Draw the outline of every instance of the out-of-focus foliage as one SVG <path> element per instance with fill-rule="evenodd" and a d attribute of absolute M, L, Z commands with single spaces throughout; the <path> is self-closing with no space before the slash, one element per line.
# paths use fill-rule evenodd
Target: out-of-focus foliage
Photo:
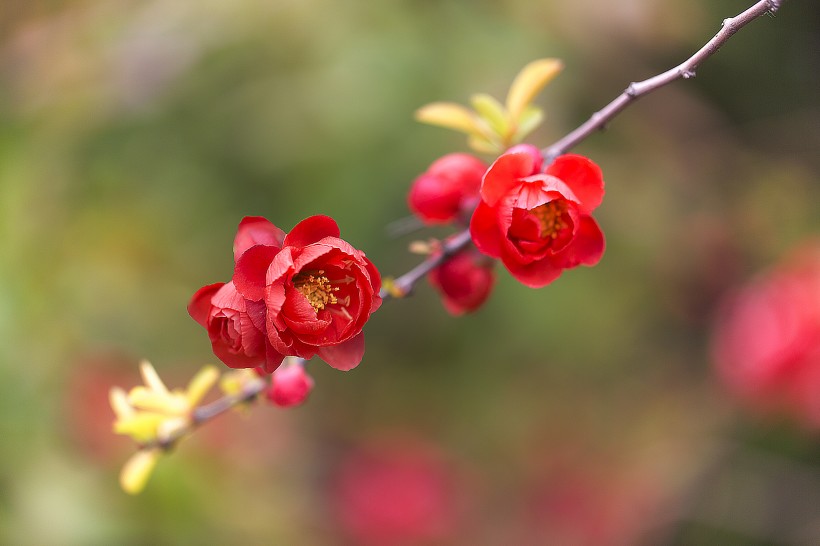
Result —
<path fill-rule="evenodd" d="M 409 435 L 435 447 L 458 476 L 448 487 L 460 487 L 449 544 L 617 544 L 817 544 L 820 462 L 819 439 L 782 423 L 740 422 L 714 380 L 706 350 L 712 314 L 720 295 L 818 230 L 820 190 L 818 75 L 818 3 L 789 1 L 776 18 L 753 22 L 702 67 L 694 81 L 680 82 L 643 99 L 577 149 L 603 167 L 608 195 L 596 215 L 607 236 L 608 251 L 597 268 L 573 270 L 545 289 L 530 291 L 503 274 L 488 304 L 477 314 L 453 320 L 426 285 L 406 300 L 385 304 L 367 327 L 368 350 L 361 366 L 349 374 L 311 363 L 316 387 L 307 405 L 291 411 L 262 407 L 209 424 L 162 462 L 141 497 L 127 497 L 118 488 L 117 475 L 133 446 L 111 433 L 108 387 L 136 385 L 138 360 L 148 357 L 173 387 L 182 386 L 203 364 L 214 361 L 207 338 L 184 309 L 196 287 L 231 275 L 230 242 L 242 215 L 264 215 L 285 230 L 312 213 L 333 215 L 345 238 L 364 250 L 385 275 L 400 274 L 419 259 L 405 252 L 407 239 L 391 240 L 380 228 L 404 215 L 408 184 L 437 157 L 466 148 L 461 136 L 414 123 L 414 109 L 436 100 L 463 102 L 477 90 L 501 97 L 519 68 L 535 58 L 561 57 L 566 67 L 535 103 L 549 113 L 547 123 L 528 139 L 543 146 L 570 130 L 628 85 L 681 62 L 718 29 L 719 21 L 748 7 L 746 1 L 491 1 L 141 0 L 9 1 L 0 4 L 0 540 L 10 544 L 352 544 L 333 503 L 341 463 L 367 445 Z"/>

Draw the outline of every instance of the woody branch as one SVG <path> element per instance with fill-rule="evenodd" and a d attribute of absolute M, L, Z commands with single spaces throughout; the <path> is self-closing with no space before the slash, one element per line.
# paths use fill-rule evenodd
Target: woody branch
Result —
<path fill-rule="evenodd" d="M 719 32 L 694 54 L 682 63 L 662 73 L 642 81 L 630 83 L 623 93 L 593 115 L 583 124 L 550 146 L 541 151 L 547 163 L 551 163 L 555 158 L 572 148 L 587 138 L 593 133 L 604 128 L 609 121 L 637 99 L 679 79 L 689 79 L 695 77 L 697 68 L 706 60 L 713 55 L 737 32 L 752 21 L 766 14 L 773 15 L 779 10 L 784 0 L 761 0 L 735 17 L 725 19 Z"/>

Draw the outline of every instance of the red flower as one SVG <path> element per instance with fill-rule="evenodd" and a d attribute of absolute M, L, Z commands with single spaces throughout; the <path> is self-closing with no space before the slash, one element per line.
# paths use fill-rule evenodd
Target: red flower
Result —
<path fill-rule="evenodd" d="M 396 443 L 372 446 L 352 453 L 345 457 L 333 479 L 331 505 L 342 532 L 354 544 L 362 546 L 392 546 L 426 544 L 451 544 L 460 524 L 462 499 L 460 489 L 461 484 L 456 469 L 433 448 L 417 441 L 401 441 Z"/>
<path fill-rule="evenodd" d="M 719 313 L 715 328 L 713 355 L 719 374 L 730 390 L 752 405 L 765 410 L 774 407 L 780 407 L 792 412 L 802 421 L 814 427 L 820 427 L 820 336 L 820 247 L 804 247 L 780 267 L 740 289 L 725 302 Z"/>
<path fill-rule="evenodd" d="M 283 407 L 290 407 L 302 404 L 314 387 L 314 381 L 306 372 L 303 365 L 299 364 L 293 364 L 280 367 L 272 374 L 271 385 L 266 394 L 269 400 L 278 406 Z"/>
<path fill-rule="evenodd" d="M 415 180 L 408 195 L 408 205 L 415 215 L 428 224 L 448 223 L 455 220 L 460 214 L 471 211 L 477 201 L 482 177 L 486 170 L 486 164 L 474 157 L 460 152 L 443 156 L 432 164 L 427 171 Z"/>
<path fill-rule="evenodd" d="M 264 302 L 264 330 L 273 349 L 279 353 L 308 359 L 317 355 L 335 368 L 348 371 L 360 363 L 364 352 L 363 326 L 382 301 L 378 294 L 381 281 L 377 270 L 364 254 L 339 238 L 339 229 L 335 221 L 326 216 L 313 216 L 299 223 L 281 241 L 281 249 L 277 237 L 268 236 L 269 240 L 245 249 L 237 260 L 233 281 L 239 293 L 249 302 Z M 272 233 L 261 229 L 263 224 L 256 223 L 254 233 Z M 242 239 L 259 241 L 250 236 Z"/>
<path fill-rule="evenodd" d="M 245 300 L 237 291 L 233 282 L 212 284 L 204 287 L 196 292 L 188 306 L 189 314 L 208 331 L 214 354 L 231 368 L 245 368 L 263 366 L 267 372 L 271 372 L 278 367 L 284 357 L 270 345 L 264 331 L 264 304 Z"/>
<path fill-rule="evenodd" d="M 441 294 L 443 303 L 448 312 L 456 316 L 475 311 L 486 301 L 492 289 L 495 278 L 493 271 L 495 261 L 473 251 L 468 250 L 460 252 L 441 265 L 431 271 L 428 277 L 430 284 Z"/>
<path fill-rule="evenodd" d="M 589 214 L 601 203 L 604 193 L 604 184 L 600 168 L 587 158 L 576 155 L 562 155 L 541 173 L 541 157 L 538 149 L 530 145 L 519 145 L 511 149 L 497 159 L 484 176 L 480 190 L 481 200 L 472 218 L 470 228 L 474 243 L 481 252 L 502 261 L 513 276 L 522 283 L 533 288 L 545 286 L 559 277 L 563 270 L 581 265 L 595 265 L 600 259 L 604 250 L 604 238 L 598 224 Z"/>

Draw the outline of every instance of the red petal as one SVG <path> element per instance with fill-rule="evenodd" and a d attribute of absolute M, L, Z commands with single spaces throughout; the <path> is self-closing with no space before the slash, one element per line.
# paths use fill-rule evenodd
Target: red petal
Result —
<path fill-rule="evenodd" d="M 581 264 L 589 266 L 595 265 L 601 258 L 603 254 L 605 246 L 604 236 L 597 223 L 591 216 L 582 216 L 576 235 L 564 250 L 554 256 L 554 262 L 564 268 L 571 268 Z"/>
<path fill-rule="evenodd" d="M 527 264 L 522 264 L 504 259 L 503 262 L 513 277 L 526 286 L 533 288 L 540 288 L 556 280 L 563 273 L 563 268 L 555 266 L 550 257 Z"/>
<path fill-rule="evenodd" d="M 283 360 L 285 356 L 276 351 L 270 343 L 269 340 L 266 340 L 266 351 L 264 367 L 264 371 L 267 373 L 271 373 L 279 367 Z"/>
<path fill-rule="evenodd" d="M 546 173 L 562 180 L 567 184 L 579 199 L 584 212 L 589 213 L 601 204 L 604 193 L 604 183 L 601 170 L 595 163 L 583 156 L 573 154 L 561 155 L 546 169 Z"/>
<path fill-rule="evenodd" d="M 491 206 L 496 204 L 501 198 L 520 184 L 519 179 L 535 174 L 540 166 L 540 154 L 535 146 L 523 145 L 514 147 L 497 159 L 490 167 L 483 179 L 480 192 L 482 200 Z"/>
<path fill-rule="evenodd" d="M 356 367 L 361 361 L 363 357 L 365 349 L 364 334 L 360 333 L 342 344 L 323 347 L 318 348 L 317 355 L 332 367 L 342 371 L 347 371 Z"/>
<path fill-rule="evenodd" d="M 255 367 L 263 363 L 264 358 L 260 355 L 249 356 L 243 353 L 235 353 L 225 345 L 218 340 L 212 341 L 212 348 L 215 355 L 224 363 L 231 368 L 250 368 Z"/>
<path fill-rule="evenodd" d="M 214 295 L 212 299 L 213 306 L 222 309 L 228 309 L 243 312 L 246 310 L 244 299 L 237 291 L 233 283 L 231 282 L 223 285 Z"/>
<path fill-rule="evenodd" d="M 211 300 L 213 296 L 225 283 L 215 283 L 201 288 L 195 293 L 187 307 L 190 316 L 201 325 L 206 328 L 208 327 L 208 319 L 212 306 Z"/>
<path fill-rule="evenodd" d="M 284 239 L 284 246 L 303 247 L 316 242 L 325 237 L 333 237 L 337 238 L 341 235 L 338 226 L 334 220 L 328 216 L 318 215 L 308 218 L 298 223 Z"/>
<path fill-rule="evenodd" d="M 498 259 L 501 255 L 501 240 L 503 236 L 497 222 L 497 211 L 483 202 L 480 202 L 471 219 L 470 228 L 471 237 L 475 245 L 482 253 Z"/>
<path fill-rule="evenodd" d="M 294 269 L 294 265 L 293 248 L 284 247 L 274 258 L 269 267 L 266 273 L 265 282 L 266 286 L 279 282 L 291 272 Z"/>
<path fill-rule="evenodd" d="M 240 222 L 233 246 L 235 262 L 237 261 L 244 252 L 253 246 L 260 244 L 280 248 L 285 237 L 285 233 L 265 218 L 261 217 L 246 217 Z"/>
<path fill-rule="evenodd" d="M 256 245 L 246 250 L 236 262 L 233 278 L 233 282 L 240 294 L 251 301 L 258 301 L 263 299 L 267 271 L 273 260 L 280 251 L 278 247 L 263 245 Z"/>

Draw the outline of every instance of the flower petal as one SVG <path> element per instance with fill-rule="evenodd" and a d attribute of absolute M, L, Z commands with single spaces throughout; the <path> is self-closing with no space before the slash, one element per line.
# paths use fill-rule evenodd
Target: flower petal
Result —
<path fill-rule="evenodd" d="M 349 340 L 341 344 L 323 347 L 319 347 L 316 354 L 333 368 L 343 371 L 348 371 L 356 367 L 361 361 L 363 357 L 365 349 L 364 334 L 360 333 Z"/>
<path fill-rule="evenodd" d="M 473 242 L 478 249 L 482 253 L 495 258 L 499 258 L 502 252 L 501 247 L 501 241 L 503 237 L 498 225 L 496 211 L 492 208 L 482 201 L 480 202 L 473 215 L 470 224 L 470 231 Z"/>
<path fill-rule="evenodd" d="M 523 264 L 507 259 L 501 259 L 513 277 L 526 286 L 533 288 L 540 288 L 556 280 L 563 273 L 563 268 L 556 266 L 552 261 L 550 257 L 527 264 Z"/>
<path fill-rule="evenodd" d="M 488 205 L 493 206 L 507 194 L 520 184 L 520 179 L 534 174 L 540 169 L 541 157 L 538 149 L 530 145 L 519 145 L 512 148 L 498 158 L 490 167 L 484 176 L 480 191 L 481 197 Z"/>
<path fill-rule="evenodd" d="M 248 300 L 256 301 L 263 300 L 267 271 L 272 261 L 280 251 L 279 247 L 264 245 L 255 245 L 243 253 L 236 263 L 232 280 L 238 292 Z"/>
<path fill-rule="evenodd" d="M 208 327 L 208 319 L 212 306 L 211 300 L 214 295 L 225 283 L 215 283 L 201 288 L 194 294 L 187 308 L 190 316 L 201 325 L 206 328 Z"/>
<path fill-rule="evenodd" d="M 598 263 L 604 253 L 605 243 L 603 233 L 595 220 L 590 216 L 582 216 L 575 236 L 565 249 L 554 256 L 554 262 L 564 268 L 571 268 L 580 265 L 592 266 Z"/>
<path fill-rule="evenodd" d="M 239 260 L 242 254 L 251 247 L 260 244 L 280 248 L 285 237 L 285 233 L 268 220 L 262 217 L 249 217 L 242 218 L 237 233 L 234 240 L 233 248 L 235 261 Z"/>
<path fill-rule="evenodd" d="M 307 218 L 296 225 L 284 239 L 284 246 L 303 247 L 316 242 L 325 237 L 333 237 L 337 238 L 341 235 L 339 228 L 335 221 L 330 217 L 322 215 L 315 215 Z"/>
<path fill-rule="evenodd" d="M 578 198 L 583 212 L 589 213 L 601 204 L 604 193 L 604 183 L 601 170 L 595 163 L 583 156 L 572 154 L 567 154 L 558 157 L 546 170 L 547 174 L 554 176 L 564 181 Z"/>

